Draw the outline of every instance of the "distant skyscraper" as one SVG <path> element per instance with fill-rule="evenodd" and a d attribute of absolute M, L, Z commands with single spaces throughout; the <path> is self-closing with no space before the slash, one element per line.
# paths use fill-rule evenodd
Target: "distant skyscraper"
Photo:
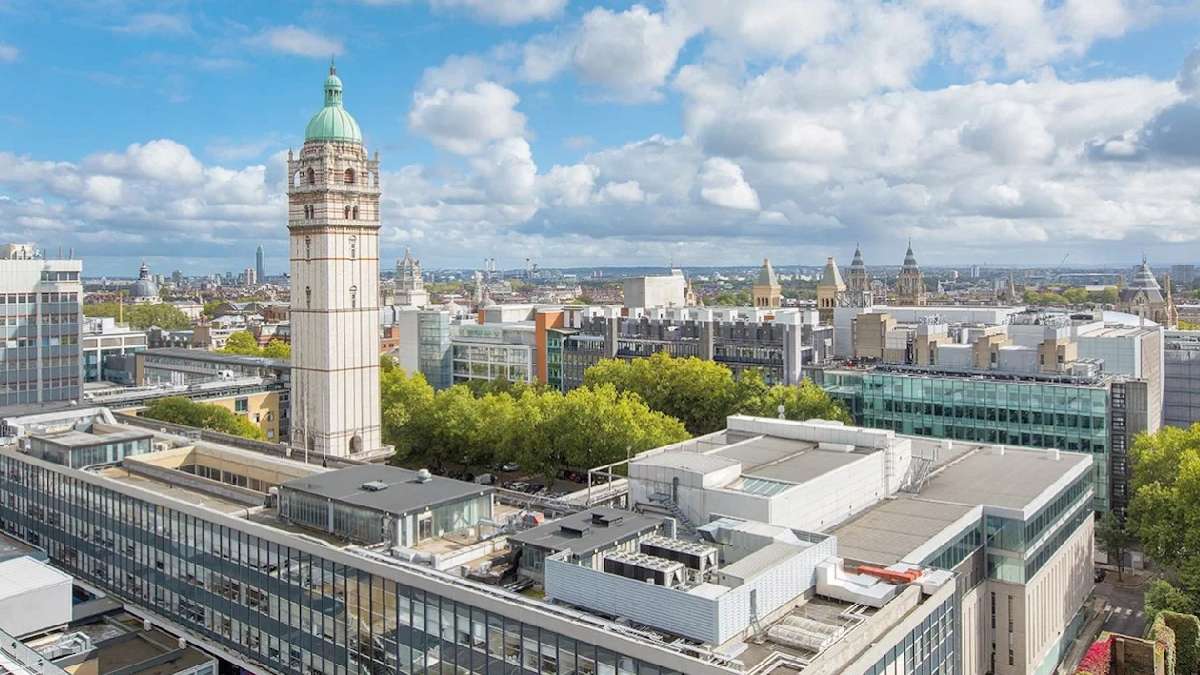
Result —
<path fill-rule="evenodd" d="M 342 105 L 342 83 L 332 65 L 324 86 L 324 107 L 310 119 L 299 156 L 288 155 L 292 366 L 291 423 L 293 444 L 313 453 L 343 456 L 381 449 L 379 359 L 379 161 L 368 157 L 359 127 Z"/>
<path fill-rule="evenodd" d="M 0 350 L 4 357 L 0 364 L 0 374 L 6 384 L 0 388 L 0 406 L 76 400 L 82 399 L 82 377 L 80 337 L 82 286 L 81 280 L 82 262 L 78 260 L 50 260 L 37 257 L 33 244 L 9 244 L 0 251 L 0 315 L 6 316 L 8 331 Z"/>
<path fill-rule="evenodd" d="M 265 265 L 265 255 L 263 247 L 259 245 L 256 250 L 256 264 L 255 268 L 256 274 L 256 281 L 259 283 L 265 283 L 266 277 L 267 277 Z"/>

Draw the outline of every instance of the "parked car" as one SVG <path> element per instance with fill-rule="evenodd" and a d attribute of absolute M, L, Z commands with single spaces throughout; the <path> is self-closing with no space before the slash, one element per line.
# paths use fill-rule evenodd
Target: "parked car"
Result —
<path fill-rule="evenodd" d="M 520 470 L 520 464 L 513 462 L 509 462 L 501 465 L 500 469 L 505 472 L 515 472 Z"/>
<path fill-rule="evenodd" d="M 1099 583 L 1105 579 L 1107 572 L 1104 568 L 1095 568 L 1094 573 L 1094 582 Z"/>

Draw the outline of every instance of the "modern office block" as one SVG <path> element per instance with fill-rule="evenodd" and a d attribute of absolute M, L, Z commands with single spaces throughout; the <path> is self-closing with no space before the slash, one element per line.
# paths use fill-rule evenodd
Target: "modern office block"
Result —
<path fill-rule="evenodd" d="M 1200 421 L 1200 331 L 1167 331 L 1165 335 L 1164 364 L 1164 389 L 1163 400 L 1164 424 L 1180 427 L 1188 427 Z"/>
<path fill-rule="evenodd" d="M 5 325 L 2 358 L 0 365 L 0 406 L 62 402 L 82 399 L 81 331 L 82 262 L 77 260 L 53 260 L 44 258 L 30 245 L 10 245 L 0 252 L 0 313 Z"/>
<path fill-rule="evenodd" d="M 696 527 L 656 514 L 596 508 L 561 519 L 494 501 L 492 488 L 379 466 L 326 467 L 155 431 L 154 452 L 83 470 L 46 462 L 13 445 L 0 450 L 0 529 L 46 550 L 50 563 L 247 671 L 305 675 L 318 673 L 507 672 L 525 675 L 566 672 L 612 675 L 728 675 L 762 672 L 782 663 L 801 673 L 878 673 L 908 662 L 919 672 L 960 673 L 960 575 L 925 564 L 868 569 L 839 554 L 837 536 L 727 517 Z M 535 581 L 521 558 L 533 548 L 541 552 L 542 579 Z M 887 432 L 860 431 L 882 447 L 891 442 Z M 533 582 L 531 593 L 511 592 Z"/>

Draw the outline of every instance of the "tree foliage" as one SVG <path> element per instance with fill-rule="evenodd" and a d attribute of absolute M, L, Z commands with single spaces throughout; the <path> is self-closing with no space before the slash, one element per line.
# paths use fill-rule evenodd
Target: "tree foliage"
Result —
<path fill-rule="evenodd" d="M 648 408 L 636 395 L 618 392 L 615 387 L 579 388 L 567 394 L 533 387 L 516 387 L 509 391 L 486 392 L 477 397 L 463 384 L 435 392 L 419 373 L 409 375 L 387 359 L 382 367 L 383 430 L 385 441 L 397 447 L 396 462 L 426 464 L 439 471 L 452 464 L 485 469 L 507 462 L 519 462 L 524 468 L 551 476 L 564 467 L 585 468 L 619 460 L 638 452 L 686 439 L 688 435 L 681 422 Z"/>
<path fill-rule="evenodd" d="M 1129 509 L 1128 526 L 1141 543 L 1145 553 L 1159 563 L 1181 572 L 1191 569 L 1200 570 L 1200 424 L 1187 429 L 1166 426 L 1153 434 L 1137 436 L 1131 450 L 1133 494 Z"/>
<path fill-rule="evenodd" d="M 250 331 L 238 331 L 231 334 L 224 345 L 219 351 L 224 353 L 248 356 L 264 357 L 287 360 L 291 355 L 291 349 L 289 344 L 277 338 L 272 338 L 265 347 L 259 347 L 257 340 Z"/>
<path fill-rule="evenodd" d="M 1150 582 L 1144 594 L 1144 609 L 1148 625 L 1152 625 L 1160 612 L 1173 612 L 1183 614 L 1189 614 L 1193 612 L 1195 607 L 1190 597 L 1184 592 L 1165 580 L 1157 579 Z"/>
<path fill-rule="evenodd" d="M 168 397 L 152 401 L 142 412 L 143 417 L 160 420 L 166 422 L 207 429 L 257 440 L 263 440 L 265 436 L 263 431 L 246 417 L 235 413 L 219 405 L 195 402 L 183 397 Z"/>
<path fill-rule="evenodd" d="M 766 385 L 758 371 L 746 371 L 736 381 L 728 368 L 718 363 L 693 357 L 673 358 L 664 351 L 650 357 L 630 360 L 603 360 L 585 372 L 584 384 L 591 387 L 611 385 L 618 391 L 636 393 L 650 408 L 681 420 L 690 433 L 700 435 L 725 428 L 726 418 L 733 413 L 777 417 L 779 406 L 784 406 L 784 416 L 789 419 L 819 418 L 851 422 L 845 408 L 809 380 L 798 386 Z"/>
<path fill-rule="evenodd" d="M 94 317 L 121 317 L 131 328 L 142 330 L 155 326 L 169 330 L 181 330 L 191 326 L 191 320 L 178 308 L 169 304 L 141 304 L 120 306 L 116 303 L 109 302 L 84 305 L 83 310 L 85 316 Z"/>
<path fill-rule="evenodd" d="M 1133 542 L 1133 538 L 1126 528 L 1125 524 L 1120 521 L 1112 511 L 1105 513 L 1097 525 L 1095 531 L 1096 539 L 1111 561 L 1115 559 L 1118 569 L 1118 578 L 1123 580 L 1124 558 L 1125 553 Z"/>
<path fill-rule="evenodd" d="M 1082 287 L 1068 287 L 1055 290 L 1038 291 L 1033 289 L 1026 289 L 1023 293 L 1023 302 L 1028 305 L 1043 306 L 1058 306 L 1094 304 L 1116 304 L 1120 298 L 1116 287 L 1106 287 L 1102 290 L 1096 291 L 1090 291 Z"/>

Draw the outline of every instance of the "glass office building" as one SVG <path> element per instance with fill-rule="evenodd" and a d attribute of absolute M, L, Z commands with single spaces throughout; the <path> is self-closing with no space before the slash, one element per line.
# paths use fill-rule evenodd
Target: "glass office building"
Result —
<path fill-rule="evenodd" d="M 295 675 L 367 673 L 470 673 L 648 675 L 676 675 L 690 660 L 678 653 L 643 645 L 642 649 L 657 652 L 676 669 L 636 659 L 628 642 L 563 611 L 491 589 L 453 583 L 447 575 L 394 565 L 299 538 L 284 531 L 196 507 L 143 490 L 127 488 L 93 475 L 52 465 L 8 450 L 0 450 L 0 527 L 43 548 L 56 566 L 126 601 L 161 616 L 210 643 L 239 654 L 252 666 Z M 611 648 L 601 647 L 581 636 L 608 637 Z M 698 671 L 718 672 L 697 661 Z"/>
<path fill-rule="evenodd" d="M 823 372 L 823 387 L 845 403 L 858 424 L 874 428 L 890 429 L 898 433 L 998 444 L 1057 449 L 1092 454 L 1094 460 L 1095 510 L 1104 512 L 1110 508 L 1109 388 L 1106 383 L 1059 383 L 875 370 L 834 369 Z"/>

